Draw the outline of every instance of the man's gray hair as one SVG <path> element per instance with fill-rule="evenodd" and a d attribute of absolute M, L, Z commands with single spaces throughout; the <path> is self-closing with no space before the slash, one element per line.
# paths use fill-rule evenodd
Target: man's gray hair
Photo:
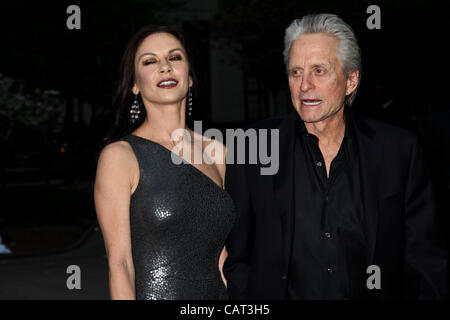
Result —
<path fill-rule="evenodd" d="M 346 97 L 346 104 L 351 105 L 356 95 L 357 88 L 358 88 L 361 76 L 361 58 L 360 49 L 353 30 L 349 25 L 336 15 L 332 14 L 314 14 L 304 16 L 303 18 L 294 20 L 286 29 L 284 41 L 284 50 L 283 52 L 284 60 L 287 70 L 289 67 L 289 55 L 292 44 L 298 37 L 304 34 L 324 33 L 339 39 L 339 44 L 337 56 L 342 66 L 345 76 L 348 77 L 351 71 L 359 70 L 358 86 L 353 93 Z"/>

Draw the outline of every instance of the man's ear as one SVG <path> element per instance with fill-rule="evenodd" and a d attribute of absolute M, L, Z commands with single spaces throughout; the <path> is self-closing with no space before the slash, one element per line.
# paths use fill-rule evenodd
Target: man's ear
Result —
<path fill-rule="evenodd" d="M 358 85 L 359 79 L 359 71 L 357 70 L 353 71 L 351 71 L 347 79 L 347 82 L 346 95 L 348 95 L 354 92 L 356 89 Z"/>

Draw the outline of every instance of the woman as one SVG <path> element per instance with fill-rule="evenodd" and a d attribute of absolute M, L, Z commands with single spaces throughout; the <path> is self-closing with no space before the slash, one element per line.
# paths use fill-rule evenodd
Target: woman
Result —
<path fill-rule="evenodd" d="M 125 51 L 120 68 L 120 80 L 117 98 L 118 109 L 113 129 L 109 136 L 110 143 L 101 151 L 98 163 L 94 194 L 98 220 L 103 234 L 108 258 L 111 299 L 227 299 L 226 282 L 222 272 L 222 265 L 226 257 L 225 240 L 234 220 L 234 209 L 232 199 L 224 190 L 225 162 L 193 164 L 193 155 L 197 148 L 202 152 L 211 142 L 186 127 L 186 102 L 191 99 L 191 88 L 194 84 L 192 67 L 181 34 L 171 28 L 150 26 L 141 30 L 132 38 Z M 172 159 L 179 157 L 172 152 L 175 146 L 182 147 L 180 154 L 183 164 L 176 165 Z M 178 129 L 186 130 L 187 134 L 180 140 L 172 140 L 173 132 Z M 226 155 L 224 150 L 219 150 L 218 154 Z"/>

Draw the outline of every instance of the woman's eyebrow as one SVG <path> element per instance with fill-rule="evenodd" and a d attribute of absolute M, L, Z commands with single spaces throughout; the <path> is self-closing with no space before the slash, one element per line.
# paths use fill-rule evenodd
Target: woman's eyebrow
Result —
<path fill-rule="evenodd" d="M 143 56 L 148 55 L 156 56 L 156 54 L 151 52 L 149 52 L 141 54 L 138 58 L 139 61 Z M 183 52 L 184 54 L 184 50 L 180 48 L 174 48 L 170 50 L 169 49 L 168 53 L 171 53 L 178 50 Z"/>
<path fill-rule="evenodd" d="M 181 48 L 176 48 L 169 50 L 168 53 L 172 53 L 174 51 L 178 50 L 183 52 L 184 54 L 184 50 Z"/>

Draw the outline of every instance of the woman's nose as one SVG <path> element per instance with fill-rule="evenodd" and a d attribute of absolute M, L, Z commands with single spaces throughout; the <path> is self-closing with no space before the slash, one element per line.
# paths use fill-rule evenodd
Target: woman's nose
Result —
<path fill-rule="evenodd" d="M 160 68 L 160 72 L 162 73 L 166 72 L 170 72 L 172 68 L 171 69 L 170 62 L 166 61 L 163 61 L 161 64 Z"/>

